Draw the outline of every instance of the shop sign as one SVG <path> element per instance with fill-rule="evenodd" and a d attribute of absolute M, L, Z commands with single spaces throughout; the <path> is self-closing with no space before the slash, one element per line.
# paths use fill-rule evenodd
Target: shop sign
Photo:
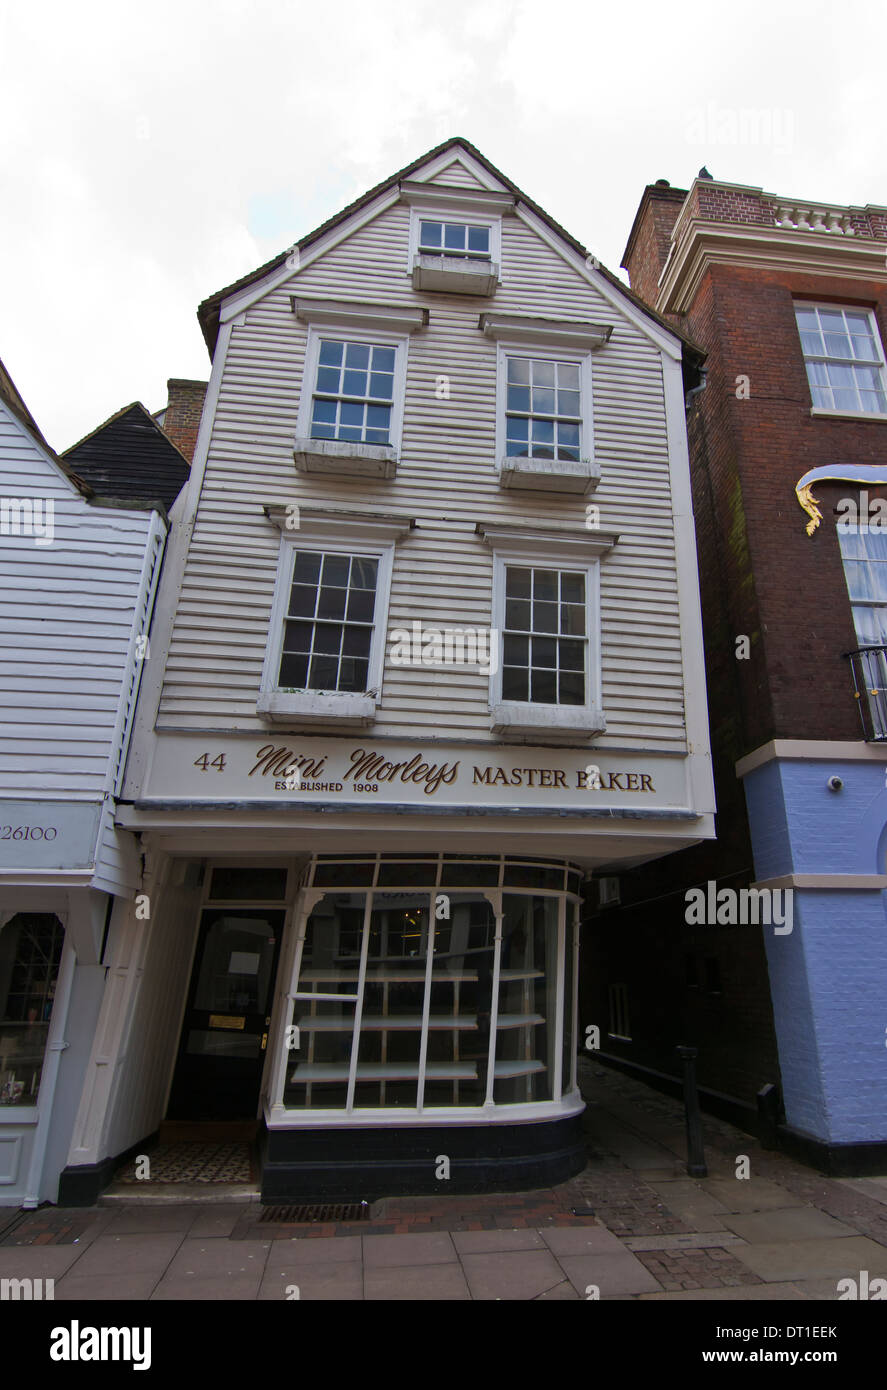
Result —
<path fill-rule="evenodd" d="M 13 801 L 2 800 L 0 804 L 0 870 L 57 869 L 91 868 L 94 863 L 100 810 L 99 804 L 69 801 L 51 802 L 33 800 Z"/>
<path fill-rule="evenodd" d="M 592 749 L 564 749 L 527 746 L 404 745 L 343 738 L 175 735 L 158 734 L 148 781 L 139 798 L 230 802 L 236 800 L 290 803 L 344 803 L 356 806 L 369 803 L 586 809 L 594 807 L 683 808 L 687 807 L 687 758 L 656 754 L 598 753 Z"/>

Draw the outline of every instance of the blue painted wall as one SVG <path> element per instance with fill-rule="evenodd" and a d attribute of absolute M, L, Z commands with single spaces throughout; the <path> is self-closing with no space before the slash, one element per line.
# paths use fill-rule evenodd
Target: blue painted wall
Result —
<path fill-rule="evenodd" d="M 882 890 L 794 890 L 793 931 L 788 935 L 776 935 L 770 927 L 764 929 L 787 1121 L 794 1128 L 830 1143 L 887 1142 L 887 901 Z M 771 761 L 746 776 L 744 783 L 758 881 L 790 874 L 883 874 L 887 869 L 887 762 L 795 761 Z M 841 777 L 845 787 L 835 794 L 826 785 L 831 776 Z"/>

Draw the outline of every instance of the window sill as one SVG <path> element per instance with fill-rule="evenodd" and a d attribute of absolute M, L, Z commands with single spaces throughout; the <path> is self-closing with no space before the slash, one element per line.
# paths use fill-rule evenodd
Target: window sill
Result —
<path fill-rule="evenodd" d="M 297 438 L 294 443 L 294 458 L 297 471 L 304 473 L 365 478 L 391 478 L 395 476 L 397 465 L 397 451 L 389 446 L 357 444 L 353 442 Z"/>
<path fill-rule="evenodd" d="M 595 490 L 600 480 L 601 474 L 600 466 L 592 461 L 551 460 L 510 456 L 501 460 L 499 467 L 500 486 L 506 488 L 585 495 Z"/>
<path fill-rule="evenodd" d="M 606 730 L 606 722 L 602 712 L 582 707 L 559 706 L 511 702 L 501 702 L 492 707 L 491 731 L 506 740 L 526 742 L 543 736 L 547 742 L 573 743 L 588 740 Z"/>
<path fill-rule="evenodd" d="M 489 297 L 494 294 L 498 284 L 498 266 L 488 259 L 467 257 L 463 258 L 417 254 L 414 260 L 412 275 L 413 288 L 422 291 L 439 291 Z"/>
<path fill-rule="evenodd" d="M 337 724 L 343 727 L 364 728 L 372 724 L 376 713 L 376 697 L 372 694 L 358 694 L 314 691 L 292 692 L 275 690 L 261 693 L 257 702 L 257 714 L 269 722 L 305 725 Z"/>
<path fill-rule="evenodd" d="M 835 410 L 825 408 L 811 407 L 810 415 L 814 417 L 825 418 L 847 419 L 883 423 L 887 424 L 887 413 L 855 412 Z"/>

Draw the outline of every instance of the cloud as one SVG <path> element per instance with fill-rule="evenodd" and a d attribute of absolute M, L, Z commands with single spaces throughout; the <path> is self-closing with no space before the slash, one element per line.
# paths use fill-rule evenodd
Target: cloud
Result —
<path fill-rule="evenodd" d="M 0 43 L 9 60 L 0 99 L 4 135 L 3 328 L 0 353 L 51 442 L 64 448 L 121 405 L 137 397 L 154 410 L 164 403 L 167 376 L 207 376 L 210 365 L 194 313 L 199 301 L 267 260 L 370 187 L 448 136 L 462 133 L 615 270 L 643 187 L 659 176 L 685 186 L 703 162 L 719 177 L 790 195 L 836 202 L 886 203 L 880 145 L 884 16 L 878 3 L 862 0 L 848 24 L 834 24 L 831 5 L 748 1 L 740 7 L 664 7 L 646 0 L 630 10 L 522 0 L 380 0 L 313 6 L 288 0 L 152 0 L 151 6 L 83 0 L 77 5 L 46 1 L 0 10 Z M 792 113 L 794 142 L 731 140 L 723 134 L 741 111 Z M 715 103 L 718 136 L 690 139 L 692 114 Z"/>

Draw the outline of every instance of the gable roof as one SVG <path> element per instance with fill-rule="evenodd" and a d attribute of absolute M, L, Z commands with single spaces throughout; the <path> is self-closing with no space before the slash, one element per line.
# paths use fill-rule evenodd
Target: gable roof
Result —
<path fill-rule="evenodd" d="M 144 504 L 145 499 L 157 498 L 168 512 L 189 476 L 190 463 L 140 401 L 136 401 L 119 410 L 65 452 L 63 456 L 95 492 L 106 498 L 132 505 Z"/>
<path fill-rule="evenodd" d="M 585 259 L 588 250 L 486 158 L 476 147 L 463 137 L 452 137 L 421 156 L 359 197 L 321 225 L 254 271 L 213 294 L 201 303 L 197 311 L 200 325 L 211 356 L 214 351 L 219 328 L 219 317 L 222 304 L 227 297 L 257 282 L 284 264 L 294 247 L 303 250 L 387 191 L 393 189 L 432 160 L 451 149 L 461 149 L 476 161 L 568 245 Z M 683 344 L 685 366 L 697 368 L 706 355 L 704 349 L 633 293 L 617 276 L 598 263 L 596 270 L 639 311 Z"/>

